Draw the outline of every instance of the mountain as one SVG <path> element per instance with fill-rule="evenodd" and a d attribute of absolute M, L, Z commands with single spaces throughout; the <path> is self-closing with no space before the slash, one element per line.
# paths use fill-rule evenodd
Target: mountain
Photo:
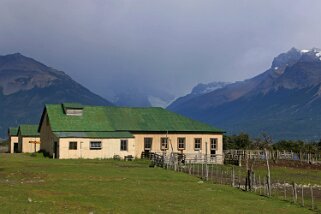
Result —
<path fill-rule="evenodd" d="M 226 86 L 227 85 L 231 83 L 225 82 L 211 82 L 206 84 L 200 83 L 193 88 L 191 93 L 189 94 L 192 95 L 202 95 L 208 93 L 209 93 L 216 90 Z"/>
<path fill-rule="evenodd" d="M 173 95 L 167 92 L 153 88 L 148 88 L 140 89 L 136 87 L 132 88 L 114 88 L 108 91 L 108 94 L 105 95 L 105 97 L 116 105 L 118 106 L 137 107 L 161 107 L 166 108 L 175 98 Z"/>
<path fill-rule="evenodd" d="M 38 123 L 45 103 L 78 102 L 83 104 L 106 105 L 113 105 L 112 103 L 93 93 L 75 81 L 63 72 L 49 67 L 31 58 L 26 57 L 19 53 L 2 56 L 0 56 L 0 136 L 5 137 L 8 126 L 16 126 L 22 123 Z"/>
<path fill-rule="evenodd" d="M 108 91 L 108 95 L 104 96 L 114 104 L 118 106 L 139 107 L 161 107 L 166 108 L 169 104 L 175 100 L 175 96 L 161 89 L 149 88 L 140 89 L 136 87 L 135 89 L 134 87 L 129 89 L 116 89 L 114 88 Z M 206 84 L 201 83 L 194 87 L 191 93 L 180 99 L 184 100 L 210 92 L 229 84 L 224 82 L 214 82 Z"/>
<path fill-rule="evenodd" d="M 299 50 L 293 47 L 292 49 L 275 57 L 270 68 L 261 74 L 245 81 L 236 82 L 225 86 L 212 92 L 195 97 L 182 102 L 178 99 L 171 104 L 168 109 L 207 123 L 212 124 L 224 129 L 229 133 L 238 133 L 242 131 L 247 132 L 254 136 L 258 136 L 260 133 L 265 132 L 269 134 L 275 139 L 288 139 L 319 140 L 321 136 L 321 50 L 316 48 L 308 50 Z"/>
<path fill-rule="evenodd" d="M 177 99 L 172 103 L 169 106 L 170 109 L 176 109 L 177 106 L 179 108 L 180 105 L 184 105 L 184 103 L 186 103 L 190 100 L 197 97 L 214 91 L 218 89 L 222 88 L 226 86 L 231 83 L 223 82 L 213 82 L 206 84 L 200 83 L 193 88 L 191 92 L 191 93 Z"/>

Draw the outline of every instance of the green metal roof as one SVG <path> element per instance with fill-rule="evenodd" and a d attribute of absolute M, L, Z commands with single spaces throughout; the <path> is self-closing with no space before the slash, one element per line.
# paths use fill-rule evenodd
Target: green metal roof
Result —
<path fill-rule="evenodd" d="M 12 136 L 17 136 L 18 134 L 18 127 L 10 127 L 9 130 L 9 135 Z"/>
<path fill-rule="evenodd" d="M 134 136 L 129 132 L 120 132 L 114 131 L 112 132 L 54 132 L 55 135 L 60 138 L 73 138 L 71 137 L 80 138 L 134 138 Z"/>
<path fill-rule="evenodd" d="M 209 125 L 188 118 L 161 108 L 156 107 L 144 108 L 134 108 L 105 106 L 83 106 L 83 112 L 82 116 L 72 116 L 64 114 L 63 105 L 59 104 L 49 104 L 45 106 L 53 133 L 54 132 L 101 132 L 124 131 L 149 131 L 190 132 L 211 132 L 222 133 L 223 131 Z"/>
<path fill-rule="evenodd" d="M 21 124 L 19 127 L 20 132 L 22 136 L 33 136 L 37 137 L 41 135 L 39 134 L 38 129 L 38 125 L 28 124 Z"/>

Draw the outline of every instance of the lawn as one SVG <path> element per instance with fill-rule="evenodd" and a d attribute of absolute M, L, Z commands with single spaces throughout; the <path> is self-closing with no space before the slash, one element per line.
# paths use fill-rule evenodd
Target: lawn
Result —
<path fill-rule="evenodd" d="M 195 177 L 158 168 L 148 168 L 148 162 L 141 160 L 130 162 L 107 160 L 56 160 L 40 157 L 34 157 L 24 154 L 0 154 L 0 213 L 310 213 L 310 210 L 280 200 L 267 198 L 235 189 L 227 186 L 204 183 Z"/>

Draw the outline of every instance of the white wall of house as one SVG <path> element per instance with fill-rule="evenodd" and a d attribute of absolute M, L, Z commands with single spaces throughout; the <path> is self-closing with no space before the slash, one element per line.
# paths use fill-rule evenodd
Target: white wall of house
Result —
<path fill-rule="evenodd" d="M 217 139 L 216 144 L 215 155 L 219 157 L 220 161 L 222 161 L 223 149 L 223 134 L 199 133 L 178 133 L 170 134 L 166 135 L 166 133 L 162 134 L 134 133 L 136 144 L 136 157 L 140 157 L 141 153 L 145 150 L 144 145 L 144 138 L 152 138 L 152 145 L 151 152 L 162 153 L 164 150 L 161 149 L 161 138 L 165 138 L 168 137 L 168 149 L 164 151 L 168 153 L 172 152 L 185 154 L 188 155 L 200 155 L 198 154 L 206 155 L 206 144 L 207 146 L 207 154 L 210 155 L 211 153 L 211 139 Z M 185 149 L 179 149 L 178 147 L 178 138 L 185 138 Z M 195 139 L 201 139 L 201 149 L 195 148 Z"/>
<path fill-rule="evenodd" d="M 118 155 L 122 158 L 129 155 L 135 156 L 135 141 L 133 138 L 125 139 L 104 139 L 96 138 L 98 139 L 88 138 L 60 138 L 59 143 L 59 150 L 58 159 L 73 159 L 80 158 L 91 159 L 100 158 L 104 159 L 108 158 L 112 158 L 116 155 Z M 91 142 L 101 142 L 101 148 L 99 149 L 91 148 Z M 121 150 L 121 140 L 127 140 L 127 150 Z M 77 146 L 77 149 L 70 149 L 69 144 L 71 142 L 76 142 Z"/>
<path fill-rule="evenodd" d="M 18 143 L 18 136 L 9 136 L 9 141 L 8 145 L 9 149 L 8 151 L 11 153 L 14 153 L 14 143 Z"/>
<path fill-rule="evenodd" d="M 29 143 L 35 141 L 40 142 L 40 137 L 36 137 L 24 136 L 19 135 L 18 138 L 19 151 L 23 153 L 29 153 L 38 152 L 40 149 L 40 144 L 36 144 L 36 145 L 33 143 Z"/>

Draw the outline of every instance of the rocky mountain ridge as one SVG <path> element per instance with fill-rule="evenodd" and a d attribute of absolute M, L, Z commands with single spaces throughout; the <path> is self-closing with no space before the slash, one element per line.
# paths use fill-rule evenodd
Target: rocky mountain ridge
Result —
<path fill-rule="evenodd" d="M 300 50 L 292 47 L 292 49 L 275 57 L 270 68 L 264 72 L 250 79 L 233 83 L 212 92 L 187 100 L 183 102 L 179 99 L 171 104 L 168 109 L 205 122 L 224 128 L 230 133 L 237 133 L 241 131 L 248 132 L 255 136 L 263 132 L 268 132 L 276 138 L 287 138 L 310 139 L 321 138 L 319 131 L 321 128 L 321 121 L 318 119 L 321 114 L 321 101 L 320 97 L 321 93 L 321 53 L 320 49 L 315 48 L 308 50 Z"/>
<path fill-rule="evenodd" d="M 77 102 L 84 104 L 101 105 L 113 105 L 112 103 L 95 94 L 75 81 L 69 76 L 63 72 L 49 67 L 31 58 L 26 57 L 19 53 L 0 56 L 0 87 L 1 91 L 0 96 L 0 136 L 5 137 L 8 127 L 12 126 L 16 126 L 22 123 L 38 123 L 43 109 L 44 105 L 48 103 Z"/>

